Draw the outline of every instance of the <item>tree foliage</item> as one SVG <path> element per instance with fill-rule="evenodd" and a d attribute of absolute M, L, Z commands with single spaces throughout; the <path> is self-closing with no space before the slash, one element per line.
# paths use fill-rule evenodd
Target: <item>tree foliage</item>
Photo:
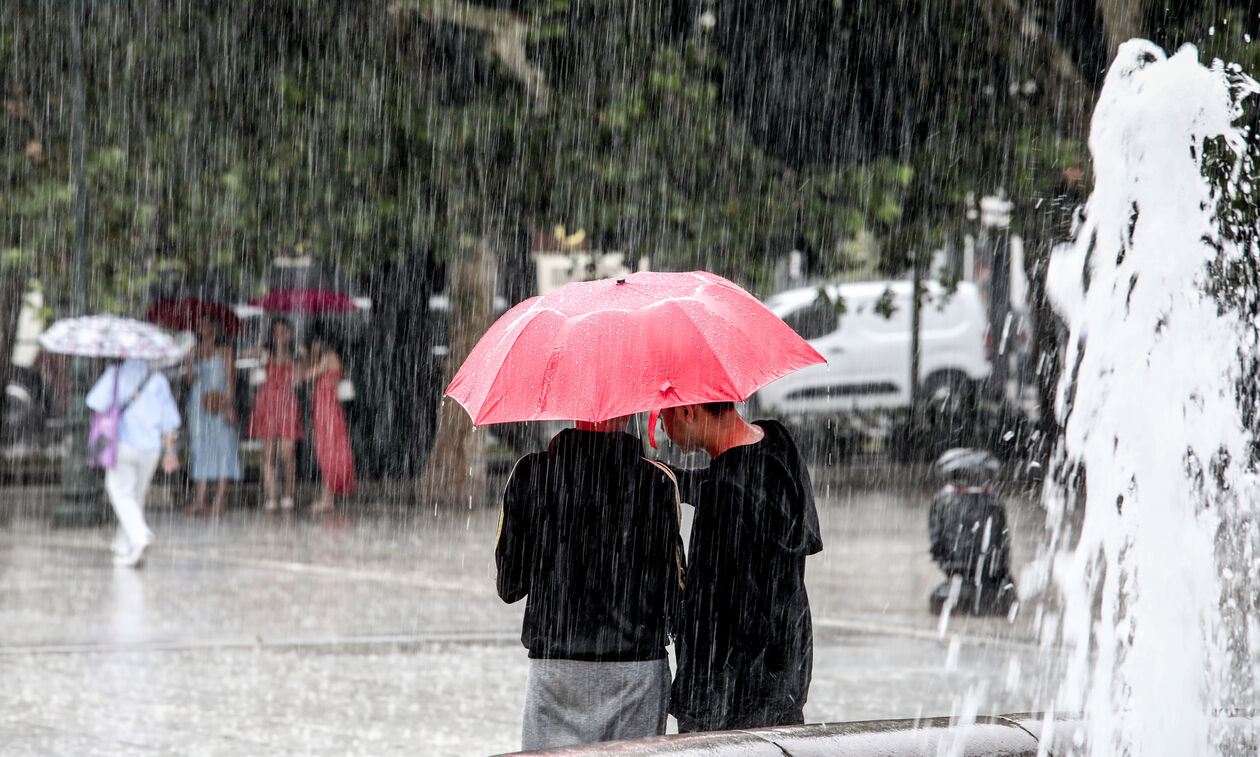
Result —
<path fill-rule="evenodd" d="M 846 268 L 843 243 L 865 229 L 888 243 L 880 267 L 890 273 L 905 266 L 905 252 L 960 221 L 962 197 L 1000 187 L 1032 204 L 1050 195 L 1065 170 L 1084 165 L 1081 91 L 1093 92 L 1106 64 L 1107 36 L 1098 8 L 1031 1 L 1014 17 L 1011 3 L 944 0 L 902 0 L 887 4 L 812 1 L 717 3 L 711 29 L 697 23 L 699 5 L 575 0 L 476 5 L 463 3 L 147 2 L 88 4 L 89 176 L 94 267 L 114 295 L 133 296 L 150 271 L 219 263 L 256 275 L 277 251 L 307 250 L 356 270 L 420 249 L 456 250 L 453 240 L 494 216 L 545 226 L 556 220 L 586 227 L 605 245 L 651 255 L 669 266 L 703 265 L 753 282 L 764 279 L 767 254 L 805 247 L 825 273 Z M 8 4 L 0 14 L 0 47 L 8 58 L 3 146 L 2 248 L 41 261 L 63 264 L 69 232 L 68 10 L 61 3 Z M 1257 22 L 1242 4 L 1149 4 L 1139 18 L 1157 40 L 1172 46 L 1188 40 L 1253 68 L 1258 53 L 1240 37 Z M 510 60 L 495 52 L 487 14 L 513 19 L 528 31 L 524 48 L 549 92 L 548 107 L 540 113 Z M 1081 74 L 1074 90 L 1026 33 L 1030 22 Z"/>
<path fill-rule="evenodd" d="M 1088 189 L 1087 119 L 1116 39 L 1134 29 L 1171 49 L 1187 41 L 1255 73 L 1260 21 L 1246 0 L 1142 2 L 1038 0 L 788 0 L 776 4 L 747 0 L 364 0 L 228 3 L 211 0 L 85 0 L 89 223 L 93 308 L 139 309 L 154 278 L 228 268 L 249 291 L 277 254 L 308 253 L 355 276 L 408 270 L 428 277 L 435 261 L 462 259 L 489 241 L 507 275 L 500 284 L 513 299 L 528 293 L 527 230 L 559 223 L 586 229 L 600 247 L 649 256 L 657 269 L 708 268 L 768 294 L 776 256 L 803 249 L 815 274 L 900 275 L 919 253 L 972 232 L 963 199 L 1003 188 L 1016 202 L 1014 226 L 1025 238 L 1035 303 L 1044 259 Z M 0 5 L 0 49 L 7 61 L 0 131 L 0 262 L 28 264 L 55 303 L 65 301 L 73 227 L 70 149 L 69 4 L 28 0 Z M 1038 335 L 1050 351 L 1053 333 Z"/>

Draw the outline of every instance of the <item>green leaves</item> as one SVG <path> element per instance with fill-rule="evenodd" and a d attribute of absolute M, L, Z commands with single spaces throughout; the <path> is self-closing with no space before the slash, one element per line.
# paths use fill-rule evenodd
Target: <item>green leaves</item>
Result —
<path fill-rule="evenodd" d="M 886 319 L 890 319 L 896 314 L 897 310 L 896 298 L 891 288 L 886 288 L 872 306 L 872 311 Z"/>
<path fill-rule="evenodd" d="M 15 247 L 0 250 L 0 268 L 7 269 L 14 269 L 19 267 L 27 262 L 27 257 L 21 248 Z"/>
<path fill-rule="evenodd" d="M 109 271 L 99 283 L 128 297 L 127 279 L 154 261 L 176 261 L 192 272 L 217 260 L 254 275 L 299 243 L 355 272 L 425 248 L 447 258 L 466 254 L 457 238 L 562 221 L 587 228 L 597 246 L 650 256 L 657 268 L 712 268 L 755 288 L 768 287 L 774 256 L 799 248 L 826 274 L 897 274 L 909 264 L 909 251 L 962 230 L 962 197 L 1003 188 L 1030 206 L 1053 193 L 1063 171 L 1085 166 L 1085 145 L 1060 134 L 1042 90 L 1027 86 L 1041 67 L 1016 38 L 980 24 L 965 4 L 907 5 L 936 25 L 902 71 L 884 65 L 901 57 L 897 40 L 865 35 L 887 15 L 875 5 L 837 4 L 832 24 L 817 29 L 761 13 L 777 25 L 754 39 L 799 34 L 766 47 L 722 41 L 731 11 L 719 9 L 718 27 L 702 33 L 671 4 L 616 0 L 539 0 L 516 4 L 513 11 L 454 0 L 341 5 L 298 0 L 251 4 L 191 0 L 179 6 L 146 1 L 96 4 L 88 34 L 90 243 Z M 55 280 L 71 228 L 65 52 L 48 41 L 64 37 L 68 15 L 55 5 L 18 3 L 0 7 L 0 49 L 12 51 L 11 96 L 28 118 L 3 121 L 0 247 L 18 246 L 51 263 L 43 273 Z M 861 90 L 862 102 L 888 105 L 860 113 L 868 122 L 914 126 L 904 136 L 864 125 L 857 133 L 878 133 L 885 156 L 844 144 L 785 159 L 769 143 L 786 130 L 849 133 L 838 106 L 815 110 L 810 103 L 841 103 L 844 92 L 827 83 L 862 80 L 872 67 L 907 91 Z M 805 54 L 850 56 L 852 72 L 796 65 L 791 117 L 775 112 L 776 98 L 746 91 L 762 111 L 737 100 L 741 87 L 772 88 L 777 65 L 803 50 Z M 46 163 L 37 163 L 22 152 L 38 128 Z M 496 48 L 515 29 L 525 61 Z M 995 70 L 1001 74 L 997 96 L 983 94 Z M 805 123 L 816 113 L 836 114 L 836 123 Z M 758 74 L 754 86 L 736 80 L 745 68 Z M 550 93 L 546 109 L 535 107 L 540 86 Z M 919 26 L 897 20 L 895 27 L 920 36 Z M 1019 93 L 1003 100 L 1011 76 Z"/>

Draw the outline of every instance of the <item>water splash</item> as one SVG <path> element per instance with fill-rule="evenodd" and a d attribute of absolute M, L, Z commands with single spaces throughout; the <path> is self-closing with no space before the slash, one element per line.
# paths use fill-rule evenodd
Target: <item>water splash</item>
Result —
<path fill-rule="evenodd" d="M 1238 644 L 1240 624 L 1253 623 L 1228 602 L 1239 582 L 1254 581 L 1254 569 L 1239 565 L 1248 539 L 1237 538 L 1248 521 L 1250 437 L 1242 421 L 1237 390 L 1243 356 L 1254 355 L 1254 327 L 1209 294 L 1208 266 L 1254 254 L 1223 237 L 1216 211 L 1219 199 L 1203 172 L 1205 140 L 1221 146 L 1237 159 L 1225 194 L 1238 191 L 1247 133 L 1237 125 L 1242 99 L 1257 92 L 1256 82 L 1221 66 L 1203 67 L 1192 46 L 1170 57 L 1150 42 L 1135 40 L 1122 45 L 1105 81 L 1090 129 L 1097 183 L 1072 242 L 1053 251 L 1047 290 L 1069 328 L 1065 376 L 1056 402 L 1065 435 L 1055 479 L 1045 494 L 1055 553 L 1051 571 L 1062 594 L 1061 641 L 1069 663 L 1054 705 L 1059 711 L 1082 712 L 1089 724 L 1084 754 L 1179 755 L 1229 753 L 1212 718 L 1254 699 L 1254 654 Z"/>

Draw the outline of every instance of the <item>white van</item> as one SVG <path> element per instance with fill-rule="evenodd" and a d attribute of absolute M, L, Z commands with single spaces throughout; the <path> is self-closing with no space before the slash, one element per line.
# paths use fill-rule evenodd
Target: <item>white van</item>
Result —
<path fill-rule="evenodd" d="M 806 339 L 829 362 L 804 368 L 761 389 L 754 398 L 761 409 L 777 415 L 794 416 L 892 409 L 910 406 L 911 317 L 911 281 L 901 280 L 830 285 L 824 298 L 816 286 L 777 293 L 765 305 Z M 925 281 L 926 296 L 921 311 L 919 378 L 927 397 L 974 398 L 991 371 L 986 344 L 986 313 L 975 284 L 962 281 L 951 295 L 936 281 Z M 827 299 L 843 301 L 843 314 Z"/>

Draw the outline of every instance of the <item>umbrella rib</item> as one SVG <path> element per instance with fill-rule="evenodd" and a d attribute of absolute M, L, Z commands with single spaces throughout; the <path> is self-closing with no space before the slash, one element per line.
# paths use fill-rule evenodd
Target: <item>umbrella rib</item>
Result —
<path fill-rule="evenodd" d="M 731 378 L 731 374 L 722 357 L 724 352 L 714 349 L 707 333 L 695 323 L 686 309 L 680 306 L 679 308 L 686 317 L 687 321 L 693 324 L 696 330 L 704 340 L 706 345 L 708 345 L 713 356 L 721 366 L 730 384 L 734 386 L 735 381 Z M 776 370 L 762 372 L 774 376 L 767 381 L 761 381 L 756 389 L 751 390 L 745 394 L 742 390 L 738 393 L 742 395 L 740 401 L 744 400 L 758 389 L 776 379 L 792 371 L 783 371 Z M 751 298 L 751 295 L 749 295 L 737 286 L 724 281 L 722 282 L 714 282 L 715 285 L 721 285 L 728 289 L 732 289 L 740 293 L 744 296 Z M 751 337 L 746 333 L 739 329 L 735 329 L 736 334 L 751 345 L 752 341 Z M 699 298 L 695 296 L 683 298 L 699 302 Z M 722 318 L 723 321 L 729 322 L 733 319 L 726 318 Z M 820 355 L 818 362 L 826 362 Z M 812 346 L 809 350 L 813 351 Z"/>
<path fill-rule="evenodd" d="M 693 319 L 687 309 L 681 306 L 680 302 L 687 300 L 699 302 L 695 296 L 688 296 L 684 298 L 677 298 L 666 301 L 663 304 L 674 308 L 681 313 L 685 321 L 700 338 L 709 350 L 714 359 L 720 367 L 726 384 L 733 386 L 734 382 L 730 371 L 718 350 L 714 349 L 713 345 L 705 331 Z"/>
<path fill-rule="evenodd" d="M 501 354 L 502 358 L 495 367 L 494 373 L 495 377 L 486 390 L 482 399 L 482 404 L 474 421 L 474 426 L 482 425 L 485 419 L 498 403 L 489 403 L 504 378 L 502 368 L 507 359 L 513 352 L 517 344 L 523 337 L 526 331 L 542 313 L 552 312 L 562 315 L 552 307 L 545 307 L 522 314 L 522 320 L 528 315 L 528 319 L 512 339 L 511 344 L 506 350 L 496 351 L 491 354 Z M 449 386 L 446 392 L 450 392 Z"/>

